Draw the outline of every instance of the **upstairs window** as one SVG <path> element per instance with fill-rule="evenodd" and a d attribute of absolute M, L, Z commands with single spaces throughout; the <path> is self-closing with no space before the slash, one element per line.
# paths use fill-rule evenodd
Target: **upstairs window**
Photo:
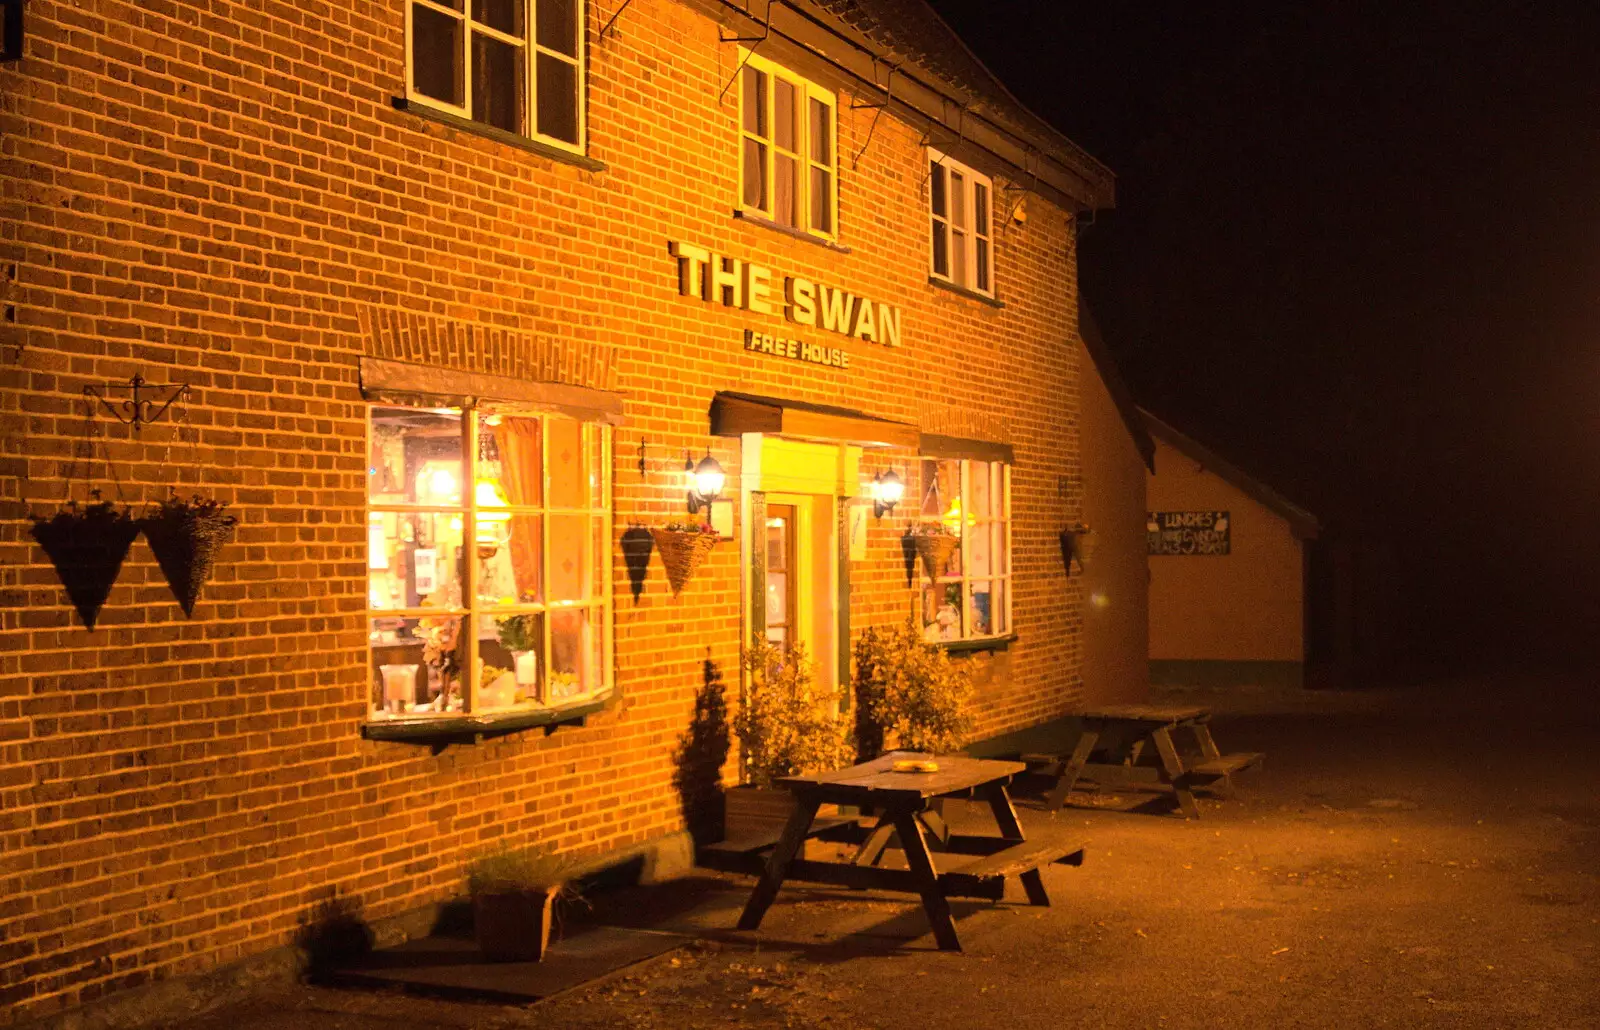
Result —
<path fill-rule="evenodd" d="M 577 152 L 582 147 L 584 128 L 582 96 L 584 0 L 408 0 L 408 98 L 486 125 Z"/>
<path fill-rule="evenodd" d="M 757 55 L 746 53 L 740 76 L 741 138 L 741 208 L 786 227 L 831 239 L 835 236 L 837 206 L 836 95 Z"/>
<path fill-rule="evenodd" d="M 931 226 L 930 274 L 934 278 L 993 297 L 992 184 L 989 178 L 936 151 L 929 151 Z"/>

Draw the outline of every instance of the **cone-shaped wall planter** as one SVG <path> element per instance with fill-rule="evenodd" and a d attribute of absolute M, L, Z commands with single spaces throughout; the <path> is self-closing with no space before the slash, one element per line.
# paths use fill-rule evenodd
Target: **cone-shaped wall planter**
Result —
<path fill-rule="evenodd" d="M 232 540 L 237 519 L 223 512 L 226 503 L 195 497 L 189 499 L 171 498 L 150 509 L 139 525 L 176 600 L 186 616 L 191 617 L 202 587 L 210 578 L 221 549 Z"/>
<path fill-rule="evenodd" d="M 109 501 L 79 507 L 74 502 L 51 518 L 36 520 L 31 532 L 54 566 L 70 600 L 88 628 L 92 630 L 140 526 L 125 510 L 117 511 Z"/>
<path fill-rule="evenodd" d="M 916 549 L 929 578 L 936 581 L 942 576 L 951 556 L 960 544 L 959 538 L 953 535 L 933 534 L 919 534 L 914 537 Z"/>
<path fill-rule="evenodd" d="M 657 550 L 660 554 L 674 596 L 678 595 L 719 539 L 715 532 L 707 532 L 696 529 L 685 530 L 672 528 L 652 527 L 650 531 Z"/>

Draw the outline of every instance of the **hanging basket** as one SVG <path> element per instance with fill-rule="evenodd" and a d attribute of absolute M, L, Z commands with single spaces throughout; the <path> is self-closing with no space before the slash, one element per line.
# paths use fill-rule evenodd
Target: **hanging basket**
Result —
<path fill-rule="evenodd" d="M 226 503 L 196 497 L 187 500 L 173 497 L 152 508 L 139 524 L 175 599 L 186 616 L 191 617 L 202 587 L 210 578 L 221 549 L 233 539 L 237 518 L 223 512 Z"/>
<path fill-rule="evenodd" d="M 674 596 L 678 595 L 719 539 L 717 533 L 694 530 L 679 530 L 652 526 L 650 531 L 656 548 L 660 555 Z"/>
<path fill-rule="evenodd" d="M 959 538 L 950 535 L 934 534 L 926 534 L 914 536 L 916 549 L 929 578 L 936 581 L 943 574 L 951 556 L 959 545 Z"/>
<path fill-rule="evenodd" d="M 71 602 L 80 615 L 86 627 L 92 630 L 140 527 L 125 510 L 117 511 L 109 501 L 80 507 L 74 502 L 48 519 L 36 519 L 31 532 L 53 564 Z"/>

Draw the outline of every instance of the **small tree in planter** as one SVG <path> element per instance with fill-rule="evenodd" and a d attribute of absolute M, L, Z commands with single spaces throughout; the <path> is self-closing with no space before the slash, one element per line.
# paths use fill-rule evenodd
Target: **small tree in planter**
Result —
<path fill-rule="evenodd" d="M 729 837 L 782 826 L 793 809 L 793 795 L 772 786 L 781 777 L 835 769 L 851 762 L 851 749 L 836 713 L 840 694 L 820 694 L 813 683 L 813 665 L 803 645 L 796 644 L 787 652 L 758 637 L 741 657 L 748 684 L 744 700 L 733 723 L 741 748 L 746 785 L 726 792 L 726 827 Z"/>
<path fill-rule="evenodd" d="M 48 518 L 35 518 L 32 533 L 54 566 L 71 602 L 88 628 L 92 630 L 140 527 L 126 509 L 118 511 L 110 501 L 101 501 L 81 506 L 70 500 L 67 507 Z"/>
<path fill-rule="evenodd" d="M 548 949 L 556 900 L 575 894 L 569 884 L 579 871 L 571 860 L 536 850 L 502 848 L 473 860 L 467 868 L 468 888 L 472 903 L 475 933 L 484 960 L 494 962 L 541 961 Z"/>
<path fill-rule="evenodd" d="M 174 495 L 151 507 L 139 523 L 174 596 L 185 615 L 191 617 L 202 587 L 210 578 L 221 549 L 233 539 L 237 518 L 224 512 L 227 503 L 195 496 L 185 499 Z"/>
<path fill-rule="evenodd" d="M 969 670 L 951 661 L 943 648 L 923 641 L 910 620 L 894 628 L 868 628 L 860 634 L 854 647 L 854 685 L 857 708 L 856 736 L 859 760 L 869 760 L 883 753 L 887 746 L 934 754 L 960 749 L 971 730 L 971 717 L 967 707 L 973 692 Z"/>

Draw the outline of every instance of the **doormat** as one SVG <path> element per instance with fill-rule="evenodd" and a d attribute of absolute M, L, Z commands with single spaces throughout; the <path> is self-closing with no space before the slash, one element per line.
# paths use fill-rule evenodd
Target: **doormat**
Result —
<path fill-rule="evenodd" d="M 543 962 L 484 962 L 473 939 L 439 936 L 416 939 L 374 951 L 334 972 L 332 979 L 339 986 L 402 990 L 451 999 L 510 1005 L 526 1005 L 606 977 L 618 971 L 685 945 L 691 938 L 678 934 L 597 925 L 552 943 Z"/>

